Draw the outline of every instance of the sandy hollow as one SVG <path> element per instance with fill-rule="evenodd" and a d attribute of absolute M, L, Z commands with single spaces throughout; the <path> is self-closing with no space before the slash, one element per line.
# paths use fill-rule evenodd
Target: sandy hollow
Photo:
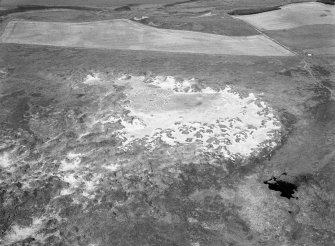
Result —
<path fill-rule="evenodd" d="M 118 135 L 124 139 L 123 144 L 125 149 L 134 142 L 141 140 L 143 145 L 151 149 L 157 148 L 156 143 L 162 142 L 170 146 L 187 145 L 194 145 L 199 153 L 210 152 L 234 159 L 239 156 L 245 158 L 253 154 L 257 154 L 265 148 L 273 149 L 280 139 L 281 124 L 274 114 L 272 109 L 259 99 L 252 93 L 243 98 L 228 87 L 223 90 L 216 91 L 211 88 L 196 89 L 195 81 L 191 79 L 178 81 L 173 76 L 155 76 L 149 82 L 140 76 L 135 76 L 130 79 L 119 79 L 116 83 L 127 87 L 126 95 L 130 103 L 126 106 L 129 112 L 126 118 L 116 119 L 114 121 L 122 121 L 123 128 Z"/>

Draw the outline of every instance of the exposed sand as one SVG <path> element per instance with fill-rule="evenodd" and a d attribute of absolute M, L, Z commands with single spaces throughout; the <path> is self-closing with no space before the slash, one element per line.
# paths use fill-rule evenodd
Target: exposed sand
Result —
<path fill-rule="evenodd" d="M 127 20 L 116 20 L 81 23 L 42 22 L 22 21 L 18 20 L 9 22 L 0 38 L 0 42 L 5 43 L 29 44 L 72 47 L 131 50 L 142 50 L 168 52 L 197 53 L 210 54 L 242 55 L 261 56 L 290 56 L 295 55 L 288 50 L 262 35 L 246 36 L 227 36 L 189 31 L 160 29 Z"/>
<path fill-rule="evenodd" d="M 124 129 L 120 131 L 120 135 L 123 139 L 124 148 L 141 139 L 143 145 L 150 149 L 156 148 L 157 143 L 162 142 L 170 146 L 187 145 L 194 145 L 198 152 L 210 152 L 234 159 L 238 156 L 246 158 L 253 154 L 258 154 L 262 149 L 275 147 L 280 139 L 280 131 L 281 125 L 274 115 L 271 108 L 251 94 L 243 98 L 227 86 L 224 90 L 216 91 L 210 88 L 198 89 L 194 80 L 177 81 L 173 76 L 157 76 L 148 81 L 143 77 L 133 77 L 129 79 L 119 79 L 117 83 L 128 87 L 127 96 L 130 102 L 126 107 L 129 111 L 128 118 L 115 119 L 115 121 L 121 120 Z"/>
<path fill-rule="evenodd" d="M 306 3 L 302 3 L 292 4 L 284 6 L 279 10 L 271 11 L 257 14 L 240 16 L 233 17 L 238 19 L 243 20 L 260 29 L 267 30 L 273 30 L 288 29 L 306 25 L 323 24 L 335 24 L 335 6 L 322 4 L 323 3 L 310 2 Z"/>
<path fill-rule="evenodd" d="M 33 218 L 33 220 L 30 226 L 26 226 L 26 227 L 16 225 L 12 225 L 11 230 L 5 235 L 3 243 L 4 243 L 7 245 L 11 244 L 15 242 L 23 240 L 31 236 L 36 236 L 36 233 L 41 229 L 42 223 L 42 219 L 40 218 Z M 1 240 L 0 243 L 2 243 Z"/>
<path fill-rule="evenodd" d="M 10 157 L 9 159 L 9 154 L 6 152 L 0 155 L 0 168 L 6 168 L 10 166 L 11 164 Z"/>

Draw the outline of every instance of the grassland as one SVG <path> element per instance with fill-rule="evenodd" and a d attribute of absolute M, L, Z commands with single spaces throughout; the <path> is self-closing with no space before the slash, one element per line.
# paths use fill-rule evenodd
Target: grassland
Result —
<path fill-rule="evenodd" d="M 321 49 L 325 50 L 322 52 L 317 53 L 326 55 L 329 53 L 325 49 L 330 49 L 335 46 L 335 25 L 329 25 L 325 24 L 323 25 L 308 25 L 290 29 L 286 30 L 267 31 L 265 33 L 281 43 L 297 51 L 309 50 L 311 54 L 312 53 L 316 53 L 312 50 Z"/>
<path fill-rule="evenodd" d="M 307 192 L 322 192 L 323 186 L 303 184 L 296 194 L 298 200 L 286 200 L 277 196 L 259 181 L 285 171 L 297 177 L 318 170 L 325 175 L 331 172 L 332 146 L 328 139 L 334 139 L 332 110 L 334 106 L 320 107 L 320 102 L 328 103 L 328 97 L 310 76 L 300 57 L 249 57 L 166 53 L 162 52 L 83 49 L 12 44 L 1 44 L 1 66 L 4 70 L 1 91 L 1 133 L 9 147 L 20 146 L 18 150 L 2 157 L 11 169 L 1 172 L 1 177 L 12 197 L 28 202 L 15 206 L 9 202 L 1 206 L 6 215 L 0 225 L 6 241 L 19 242 L 33 240 L 38 241 L 38 234 L 50 245 L 100 242 L 100 245 L 120 244 L 161 245 L 196 242 L 202 245 L 209 245 L 233 243 L 237 245 L 282 244 L 277 240 L 279 236 L 298 245 L 327 243 L 326 235 L 332 227 L 331 211 L 323 210 L 322 225 L 326 230 L 318 229 L 319 237 L 311 237 L 311 203 L 318 201 L 321 207 L 332 200 L 326 196 L 321 201 L 316 197 L 303 195 Z M 119 129 L 118 123 L 97 123 L 97 119 L 123 112 L 121 105 L 127 100 L 127 86 L 112 84 L 112 78 L 123 74 L 174 76 L 178 78 L 195 78 L 204 88 L 208 86 L 216 90 L 230 85 L 242 94 L 254 93 L 272 106 L 284 126 L 287 142 L 268 158 L 254 159 L 247 163 L 231 163 L 209 156 L 199 160 L 188 147 L 170 153 L 173 149 L 164 147 L 148 154 L 139 147 L 128 151 L 116 151 L 120 143 L 113 133 Z M 314 67 L 313 74 L 320 80 L 332 79 L 330 67 L 323 63 L 324 69 Z M 105 82 L 83 83 L 88 75 L 96 72 L 107 74 Z M 29 237 L 16 234 L 11 225 L 29 232 Z M 313 176 L 308 180 L 327 181 L 327 176 L 317 178 Z M 301 215 L 296 206 L 305 214 L 297 223 L 295 218 Z M 282 232 L 282 228 L 295 228 L 292 233 Z M 17 182 L 22 183 L 24 188 L 15 188 Z M 53 214 L 62 216 L 62 222 L 57 220 Z M 34 223 L 41 215 L 47 219 Z M 316 227 L 321 224 L 319 220 L 312 220 Z M 295 233 L 300 233 L 299 239 L 292 239 Z M 52 231 L 60 232 L 60 236 L 53 236 Z M 11 131 L 21 132 L 15 138 Z M 212 200 L 219 195 L 225 200 Z M 196 219 L 182 220 L 183 216 Z M 33 179 L 39 180 L 39 184 L 34 184 Z M 82 204 L 88 212 L 83 213 Z M 171 240 L 165 237 L 174 234 Z M 329 153 L 324 159 L 322 153 Z M 289 211 L 294 211 L 295 215 L 291 216 Z M 199 236 L 199 229 L 205 234 Z M 14 212 L 18 216 L 10 217 Z M 127 223 L 122 222 L 126 216 Z"/>

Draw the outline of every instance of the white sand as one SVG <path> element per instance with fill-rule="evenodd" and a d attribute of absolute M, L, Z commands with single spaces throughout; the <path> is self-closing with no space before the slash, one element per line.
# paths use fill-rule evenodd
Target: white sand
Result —
<path fill-rule="evenodd" d="M 0 42 L 5 43 L 29 44 L 72 47 L 131 50 L 142 50 L 168 52 L 197 53 L 212 54 L 242 55 L 261 56 L 290 56 L 295 55 L 263 35 L 247 36 L 228 36 L 181 30 L 176 30 L 160 29 L 148 26 L 128 20 L 120 19 L 115 20 L 78 23 L 46 22 L 40 22 L 17 20 L 9 22 L 0 38 Z M 96 79 L 93 75 L 87 80 L 90 81 Z"/>
<path fill-rule="evenodd" d="M 0 156 L 0 168 L 6 168 L 10 166 L 11 166 L 11 161 L 9 155 L 10 154 L 6 152 L 1 155 Z"/>
<path fill-rule="evenodd" d="M 80 157 L 75 157 L 75 158 L 68 160 L 62 160 L 61 163 L 60 170 L 63 171 L 75 170 L 75 169 L 79 168 L 79 165 L 81 161 Z"/>
<path fill-rule="evenodd" d="M 38 218 L 34 218 L 32 223 L 30 226 L 24 227 L 16 225 L 13 225 L 9 233 L 4 237 L 5 244 L 9 244 L 17 242 L 25 239 L 31 236 L 33 236 L 40 230 L 42 223 L 42 219 Z"/>
<path fill-rule="evenodd" d="M 82 82 L 85 84 L 95 84 L 99 82 L 100 82 L 101 78 L 100 78 L 98 73 L 95 73 L 87 75 L 85 80 Z"/>
<path fill-rule="evenodd" d="M 323 3 L 310 2 L 306 3 L 300 3 L 292 4 L 284 6 L 279 10 L 272 11 L 256 14 L 251 15 L 235 16 L 235 18 L 243 20 L 260 29 L 267 30 L 275 30 L 296 28 L 297 27 L 306 25 L 325 24 L 335 24 L 335 6 L 322 4 Z"/>
<path fill-rule="evenodd" d="M 279 121 L 275 118 L 271 108 L 251 94 L 243 98 L 228 87 L 220 91 L 215 91 L 211 88 L 192 90 L 193 80 L 176 81 L 172 76 L 164 77 L 158 76 L 147 82 L 144 77 L 133 77 L 129 80 L 120 80 L 116 83 L 128 86 L 127 96 L 131 103 L 126 107 L 131 111 L 127 119 L 121 119 L 124 128 L 120 134 L 124 139 L 124 146 L 130 145 L 135 141 L 139 139 L 143 140 L 148 148 L 154 148 L 158 140 L 172 146 L 180 144 L 195 144 L 200 152 L 214 152 L 233 159 L 238 156 L 247 157 L 258 152 L 265 147 L 273 148 L 277 144 L 280 127 Z"/>

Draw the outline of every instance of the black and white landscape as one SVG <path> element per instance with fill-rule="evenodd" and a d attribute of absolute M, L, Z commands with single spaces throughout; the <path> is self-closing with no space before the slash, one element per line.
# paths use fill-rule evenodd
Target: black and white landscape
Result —
<path fill-rule="evenodd" d="M 335 246 L 335 1 L 273 0 L 36 0 L 0 0 L 0 246 L 15 246 L 219 246 Z"/>

